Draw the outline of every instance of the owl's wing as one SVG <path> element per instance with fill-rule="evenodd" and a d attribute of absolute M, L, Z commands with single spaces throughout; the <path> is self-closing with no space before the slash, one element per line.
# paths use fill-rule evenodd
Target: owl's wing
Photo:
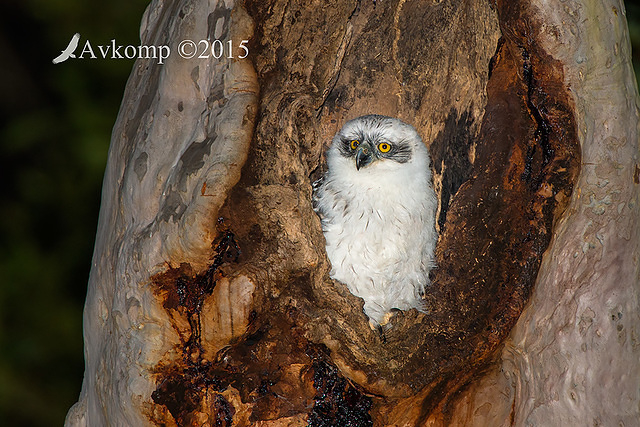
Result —
<path fill-rule="evenodd" d="M 325 176 L 322 176 L 317 180 L 312 183 L 312 187 L 314 194 L 317 192 L 324 183 L 325 179 Z"/>
<path fill-rule="evenodd" d="M 320 201 L 323 196 L 324 189 L 325 177 L 323 176 L 312 183 L 313 196 L 312 197 L 312 205 L 315 212 L 317 212 L 322 219 L 323 215 L 322 211 L 320 208 Z"/>

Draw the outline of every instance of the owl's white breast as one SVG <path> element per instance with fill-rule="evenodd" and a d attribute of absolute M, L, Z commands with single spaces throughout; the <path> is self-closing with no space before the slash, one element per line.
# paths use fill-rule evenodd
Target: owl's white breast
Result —
<path fill-rule="evenodd" d="M 392 161 L 379 161 L 357 171 L 352 160 L 330 152 L 328 156 L 329 171 L 326 175 L 318 210 L 322 213 L 327 253 L 332 265 L 331 276 L 347 285 L 352 293 L 365 299 L 365 310 L 371 319 L 380 323 L 385 314 L 393 308 L 404 310 L 411 308 L 421 308 L 421 292 L 429 284 L 428 271 L 434 265 L 433 254 L 436 238 L 434 223 L 436 197 L 430 185 L 429 159 L 425 148 L 424 152 L 418 152 L 411 161 L 403 164 Z"/>

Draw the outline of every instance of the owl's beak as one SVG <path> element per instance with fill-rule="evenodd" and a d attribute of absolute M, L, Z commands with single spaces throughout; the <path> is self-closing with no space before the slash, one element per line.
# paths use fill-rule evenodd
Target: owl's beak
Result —
<path fill-rule="evenodd" d="M 363 167 L 371 163 L 373 159 L 372 152 L 372 147 L 367 143 L 361 143 L 356 150 L 355 159 L 356 165 L 356 169 L 358 170 Z"/>

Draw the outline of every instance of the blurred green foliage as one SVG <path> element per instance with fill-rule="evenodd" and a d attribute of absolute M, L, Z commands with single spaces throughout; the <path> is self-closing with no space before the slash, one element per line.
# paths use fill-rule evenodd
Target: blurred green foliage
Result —
<path fill-rule="evenodd" d="M 116 0 L 95 5 L 81 0 L 30 0 L 4 2 L 0 16 L 0 57 L 4 59 L 0 70 L 1 108 L 0 129 L 0 265 L 0 426 L 61 426 L 67 410 L 78 398 L 83 372 L 82 313 L 97 221 L 101 186 L 111 131 L 133 61 L 104 59 L 72 61 L 54 65 L 50 61 L 64 49 L 75 31 L 82 35 L 80 49 L 87 38 L 95 46 L 108 44 L 113 37 L 122 45 L 137 45 L 139 23 L 147 2 L 142 0 Z M 634 66 L 640 72 L 640 6 L 627 4 L 627 13 L 634 50 Z"/>

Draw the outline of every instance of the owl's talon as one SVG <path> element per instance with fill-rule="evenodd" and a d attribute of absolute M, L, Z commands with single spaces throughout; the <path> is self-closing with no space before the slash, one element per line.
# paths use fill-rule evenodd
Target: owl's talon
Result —
<path fill-rule="evenodd" d="M 387 325 L 391 320 L 395 314 L 395 311 L 390 311 L 385 314 L 380 324 L 383 325 Z"/>

